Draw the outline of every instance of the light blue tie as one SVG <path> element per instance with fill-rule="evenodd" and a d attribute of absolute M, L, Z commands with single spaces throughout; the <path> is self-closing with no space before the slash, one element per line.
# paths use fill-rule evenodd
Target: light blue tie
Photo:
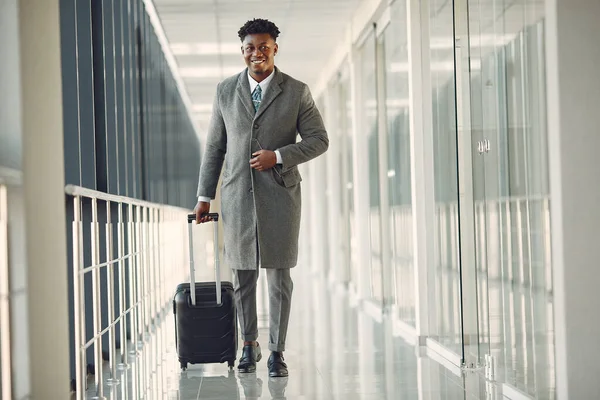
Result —
<path fill-rule="evenodd" d="M 252 94 L 252 99 L 255 111 L 255 113 L 258 109 L 260 105 L 262 98 L 262 90 L 260 86 L 261 85 L 257 85 Z"/>

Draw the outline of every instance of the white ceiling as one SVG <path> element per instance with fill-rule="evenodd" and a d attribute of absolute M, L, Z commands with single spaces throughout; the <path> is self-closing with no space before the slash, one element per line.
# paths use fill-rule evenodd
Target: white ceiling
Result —
<path fill-rule="evenodd" d="M 237 35 L 239 28 L 247 21 L 254 18 L 266 18 L 275 23 L 281 31 L 278 41 L 279 49 L 275 62 L 282 71 L 312 86 L 316 84 L 319 77 L 319 66 L 327 63 L 337 45 L 343 40 L 348 24 L 362 0 L 153 0 L 176 61 L 181 77 L 190 97 L 196 120 L 201 134 L 205 132 L 210 115 L 214 93 L 218 82 L 243 70 L 245 65 L 240 52 L 241 43 Z"/>

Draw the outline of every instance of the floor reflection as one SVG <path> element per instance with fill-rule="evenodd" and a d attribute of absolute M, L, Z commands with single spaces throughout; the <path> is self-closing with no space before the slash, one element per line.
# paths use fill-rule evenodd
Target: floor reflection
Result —
<path fill-rule="evenodd" d="M 191 400 L 195 399 L 218 400 L 255 399 L 292 400 L 388 400 L 411 399 L 500 399 L 498 389 L 476 373 L 457 375 L 429 357 L 423 349 L 413 347 L 392 334 L 392 327 L 385 317 L 382 323 L 376 322 L 357 307 L 351 307 L 348 295 L 327 285 L 324 279 L 299 275 L 295 270 L 295 287 L 293 308 L 285 357 L 290 370 L 289 378 L 269 378 L 266 363 L 269 354 L 264 354 L 255 374 L 242 374 L 228 371 L 227 365 L 193 365 L 185 372 L 180 371 L 175 352 L 172 315 L 166 315 L 160 328 L 144 345 L 126 373 L 122 373 L 119 386 L 105 386 L 104 396 L 109 399 L 164 399 Z M 268 339 L 265 308 L 267 303 L 261 300 L 260 335 L 259 339 L 265 352 Z M 92 376 L 88 388 L 88 398 L 92 398 L 96 392 Z M 261 295 L 266 297 L 264 281 L 261 277 Z"/>
<path fill-rule="evenodd" d="M 244 399 L 248 400 L 267 399 L 279 400 L 286 399 L 286 391 L 288 384 L 288 378 L 269 378 L 260 373 L 242 374 L 235 372 L 229 372 L 219 375 L 215 375 L 215 370 L 210 368 L 200 367 L 194 367 L 189 370 L 179 374 L 178 398 L 183 399 Z"/>

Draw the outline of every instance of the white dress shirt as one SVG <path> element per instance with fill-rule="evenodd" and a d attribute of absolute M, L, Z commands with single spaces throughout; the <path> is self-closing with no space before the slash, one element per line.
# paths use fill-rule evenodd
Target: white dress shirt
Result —
<path fill-rule="evenodd" d="M 260 85 L 263 94 L 267 92 L 268 87 L 274 76 L 274 71 L 266 78 L 260 83 L 254 80 L 248 71 L 248 78 L 250 86 L 250 94 L 251 96 L 257 86 Z M 282 158 L 280 152 L 275 149 L 276 161 L 277 164 L 282 164 Z M 211 200 L 209 197 L 199 196 L 198 199 L 199 202 L 210 202 Z"/>

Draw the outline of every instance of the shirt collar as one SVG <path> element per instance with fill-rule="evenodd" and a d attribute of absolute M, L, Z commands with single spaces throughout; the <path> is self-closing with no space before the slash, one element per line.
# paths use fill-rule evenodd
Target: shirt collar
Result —
<path fill-rule="evenodd" d="M 265 93 L 267 89 L 275 74 L 275 70 L 273 70 L 273 72 L 266 78 L 261 82 L 260 83 L 261 89 L 263 94 Z M 248 71 L 248 78 L 250 86 L 250 94 L 251 92 L 252 94 L 256 87 L 259 83 L 255 81 L 252 77 Z"/>

